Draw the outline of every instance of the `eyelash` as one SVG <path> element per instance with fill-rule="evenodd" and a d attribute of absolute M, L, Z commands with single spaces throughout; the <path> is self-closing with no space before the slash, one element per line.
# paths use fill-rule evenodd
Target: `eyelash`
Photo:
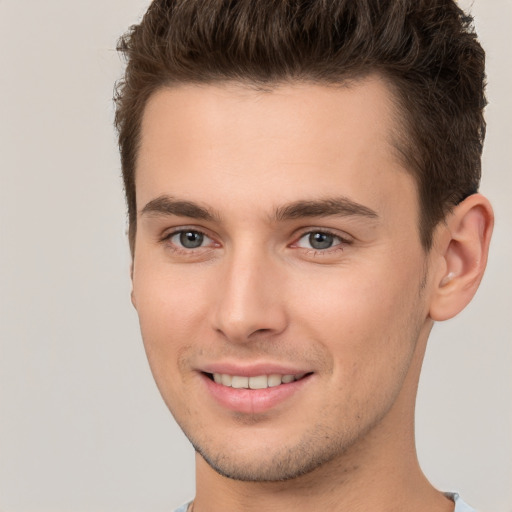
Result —
<path fill-rule="evenodd" d="M 195 248 L 186 248 L 171 241 L 175 236 L 187 233 L 192 233 L 200 235 L 205 238 L 210 240 L 214 242 L 214 240 L 207 234 L 199 229 L 189 228 L 179 228 L 167 233 L 161 238 L 161 242 L 166 244 L 170 247 L 172 251 L 179 254 L 188 255 L 192 255 L 196 253 L 200 250 L 211 248 L 207 246 L 202 246 Z"/>
<path fill-rule="evenodd" d="M 339 251 L 342 251 L 353 242 L 349 239 L 325 229 L 319 229 L 310 229 L 302 233 L 294 244 L 292 245 L 306 250 L 309 255 L 318 256 L 324 256 L 331 255 Z M 298 242 L 308 236 L 317 235 L 317 234 L 326 235 L 333 238 L 339 242 L 330 247 L 322 249 L 317 249 L 313 247 L 309 248 L 303 247 L 298 246 Z"/>
<path fill-rule="evenodd" d="M 324 229 L 310 229 L 301 233 L 299 237 L 289 246 L 302 249 L 310 255 L 317 256 L 331 255 L 336 252 L 344 250 L 346 246 L 350 245 L 352 241 L 328 230 Z M 191 255 L 195 254 L 200 250 L 210 249 L 213 247 L 205 246 L 200 246 L 196 248 L 187 248 L 179 245 L 171 241 L 173 237 L 186 233 L 192 233 L 200 235 L 210 240 L 220 247 L 209 235 L 199 229 L 187 228 L 179 228 L 165 234 L 160 241 L 167 244 L 173 252 L 185 255 Z M 339 242 L 334 245 L 323 249 L 308 248 L 297 245 L 303 238 L 315 234 L 325 235 L 333 238 Z"/>

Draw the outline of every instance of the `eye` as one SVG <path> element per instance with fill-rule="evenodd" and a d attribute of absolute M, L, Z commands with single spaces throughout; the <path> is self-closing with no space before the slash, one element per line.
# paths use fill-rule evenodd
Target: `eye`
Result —
<path fill-rule="evenodd" d="M 169 236 L 170 242 L 178 247 L 189 249 L 194 249 L 202 247 L 205 243 L 209 245 L 212 241 L 209 237 L 202 233 L 198 231 L 192 230 L 183 230 L 181 231 L 175 232 Z"/>
<path fill-rule="evenodd" d="M 298 247 L 317 250 L 325 250 L 340 245 L 345 241 L 340 237 L 330 233 L 321 231 L 313 231 L 303 235 L 298 241 L 297 244 Z"/>

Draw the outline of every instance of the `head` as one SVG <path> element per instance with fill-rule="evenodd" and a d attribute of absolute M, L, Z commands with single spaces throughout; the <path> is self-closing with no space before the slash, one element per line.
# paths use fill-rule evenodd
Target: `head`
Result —
<path fill-rule="evenodd" d="M 477 196 L 483 131 L 483 53 L 466 18 L 453 2 L 394 1 L 382 2 L 168 1 L 153 1 L 141 24 L 132 28 L 119 45 L 128 58 L 127 73 L 117 92 L 117 120 L 130 223 L 130 241 L 133 257 L 133 295 L 152 372 L 166 403 L 198 451 L 219 473 L 241 480 L 285 480 L 309 473 L 345 456 L 344 468 L 364 466 L 361 456 L 404 459 L 410 445 L 415 393 L 425 346 L 433 320 L 451 317 L 471 299 L 483 270 L 492 220 L 485 202 Z"/>
<path fill-rule="evenodd" d="M 116 120 L 128 208 L 130 245 L 133 253 L 137 224 L 136 171 L 143 113 L 150 97 L 161 88 L 181 84 L 210 84 L 235 81 L 266 91 L 286 82 L 338 85 L 375 73 L 385 79 L 393 93 L 397 124 L 394 142 L 416 183 L 421 213 L 419 228 L 422 242 L 427 251 L 431 246 L 433 229 L 457 203 L 478 190 L 480 175 L 480 161 L 485 130 L 483 111 L 486 102 L 484 94 L 484 53 L 472 28 L 472 20 L 452 0 L 418 1 L 403 0 L 378 2 L 372 0 L 323 2 L 225 1 L 202 2 L 193 0 L 157 1 L 152 2 L 143 20 L 120 39 L 118 49 L 128 60 L 125 77 L 118 85 L 116 99 Z"/>

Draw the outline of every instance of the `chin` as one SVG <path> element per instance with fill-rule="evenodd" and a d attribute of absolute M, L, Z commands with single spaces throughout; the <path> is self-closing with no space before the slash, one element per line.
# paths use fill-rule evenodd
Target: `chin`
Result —
<path fill-rule="evenodd" d="M 343 455 L 348 445 L 353 444 L 339 439 L 333 439 L 332 433 L 316 431 L 314 435 L 305 437 L 306 439 L 289 446 L 271 447 L 266 443 L 262 443 L 263 446 L 245 450 L 233 445 L 229 446 L 215 447 L 190 439 L 195 450 L 214 471 L 223 476 L 235 480 L 249 482 L 280 482 L 295 479 L 308 474 L 320 467 Z"/>
<path fill-rule="evenodd" d="M 273 457 L 269 460 L 268 458 L 249 461 L 232 458 L 224 455 L 211 457 L 196 449 L 196 450 L 203 458 L 212 469 L 222 476 L 235 480 L 249 482 L 280 482 L 294 479 L 300 477 L 313 471 L 327 461 L 323 459 L 312 459 L 310 458 L 306 460 L 294 451 L 291 451 L 287 454 L 280 454 Z"/>

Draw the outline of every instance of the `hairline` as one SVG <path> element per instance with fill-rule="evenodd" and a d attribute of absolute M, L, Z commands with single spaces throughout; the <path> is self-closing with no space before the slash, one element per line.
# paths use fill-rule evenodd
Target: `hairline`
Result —
<path fill-rule="evenodd" d="M 384 70 L 372 66 L 342 73 L 335 79 L 317 78 L 305 75 L 284 77 L 280 79 L 266 80 L 260 80 L 248 76 L 244 78 L 216 77 L 201 80 L 185 79 L 170 79 L 154 86 L 145 97 L 140 111 L 136 130 L 134 154 L 133 176 L 134 206 L 133 218 L 129 219 L 128 234 L 131 254 L 134 258 L 137 226 L 137 206 L 136 179 L 142 136 L 143 119 L 149 102 L 160 92 L 188 86 L 229 88 L 231 86 L 241 87 L 261 93 L 270 93 L 283 86 L 290 85 L 315 85 L 339 89 L 355 86 L 373 76 L 382 81 L 386 87 L 389 94 L 390 118 L 392 128 L 388 136 L 387 142 L 401 166 L 396 172 L 403 170 L 412 176 L 416 193 L 418 212 L 418 231 L 421 243 L 425 253 L 429 252 L 432 246 L 432 237 L 435 226 L 432 226 L 430 232 L 425 232 L 423 220 L 424 209 L 421 203 L 420 180 L 418 173 L 419 162 L 414 150 L 415 144 L 412 124 L 409 118 L 409 114 L 400 95 L 398 83 L 399 79 L 392 77 Z"/>

